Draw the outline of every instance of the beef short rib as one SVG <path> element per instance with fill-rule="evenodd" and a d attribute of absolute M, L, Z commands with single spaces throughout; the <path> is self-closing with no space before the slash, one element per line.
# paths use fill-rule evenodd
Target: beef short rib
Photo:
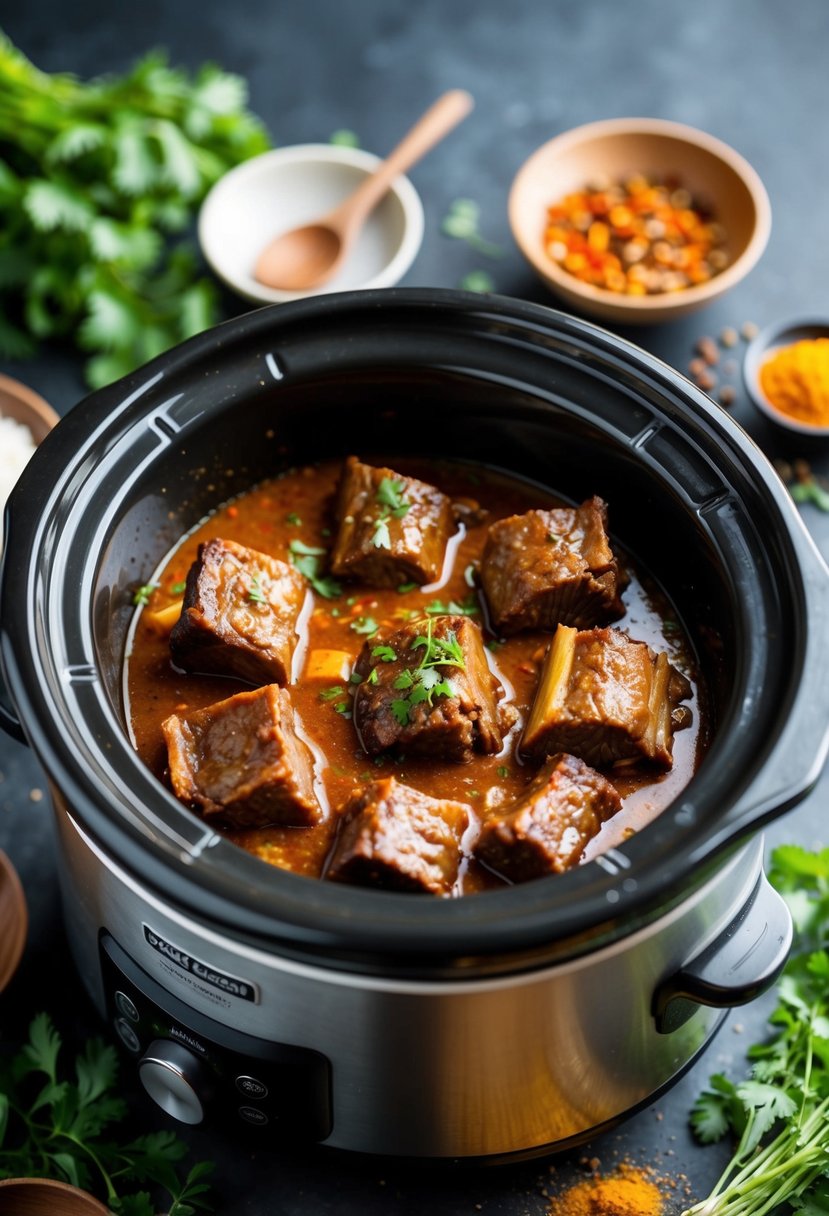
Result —
<path fill-rule="evenodd" d="M 665 652 L 656 653 L 644 642 L 633 640 L 621 631 L 605 627 L 584 631 L 559 625 L 544 661 L 536 694 L 520 743 L 520 751 L 538 761 L 555 752 L 569 752 L 602 769 L 646 760 L 668 770 L 672 765 L 674 712 L 679 702 L 691 696 L 690 683 L 670 664 Z"/>
<path fill-rule="evenodd" d="M 452 615 L 413 619 L 389 636 L 377 635 L 365 644 L 354 669 L 360 680 L 354 696 L 354 722 L 363 747 L 370 756 L 395 748 L 412 755 L 427 755 L 439 760 L 470 761 L 474 752 L 496 753 L 501 749 L 504 732 L 510 722 L 508 711 L 499 711 L 498 702 L 504 691 L 488 667 L 480 629 L 468 617 Z"/>
<path fill-rule="evenodd" d="M 619 595 L 625 582 L 608 541 L 606 504 L 595 496 L 575 508 L 564 507 L 547 510 L 534 510 L 498 521 L 490 527 L 481 562 L 480 575 L 494 627 L 505 636 L 527 629 L 553 629 L 560 623 L 584 629 L 618 619 L 625 610 Z"/>
<path fill-rule="evenodd" d="M 360 580 L 376 587 L 393 587 L 410 581 L 422 585 L 436 580 L 441 574 L 447 542 L 455 527 L 451 500 L 434 486 L 399 474 L 388 468 L 368 465 L 351 456 L 345 462 L 338 492 L 337 513 L 338 530 L 332 552 L 330 567 L 335 576 Z"/>
<path fill-rule="evenodd" d="M 614 786 L 604 777 L 575 756 L 560 753 L 550 758 L 519 800 L 506 812 L 490 818 L 483 827 L 474 849 L 475 856 L 493 870 L 514 882 L 522 882 L 545 875 L 561 873 L 577 864 L 587 844 L 597 834 L 605 820 L 621 809 L 622 801 Z"/>
<path fill-rule="evenodd" d="M 457 877 L 461 858 L 461 840 L 470 822 L 470 808 L 458 802 L 435 799 L 389 777 L 355 790 L 341 810 L 342 824 L 326 875 L 331 880 L 398 891 L 450 896 Z"/>
<path fill-rule="evenodd" d="M 254 684 L 275 682 L 284 685 L 290 681 L 292 656 L 297 642 L 296 623 L 306 595 L 306 583 L 297 570 L 284 562 L 228 540 L 214 538 L 200 546 L 197 558 L 188 574 L 182 612 L 170 635 L 171 656 L 175 665 L 186 671 L 236 676 Z"/>
<path fill-rule="evenodd" d="M 206 820 L 219 826 L 233 828 L 261 827 L 270 824 L 307 827 L 319 822 L 323 815 L 313 789 L 313 760 L 309 748 L 296 734 L 293 713 L 288 693 L 273 683 L 256 690 L 245 691 L 193 713 L 171 715 L 161 724 L 167 746 L 171 784 L 178 799 L 200 810 Z"/>

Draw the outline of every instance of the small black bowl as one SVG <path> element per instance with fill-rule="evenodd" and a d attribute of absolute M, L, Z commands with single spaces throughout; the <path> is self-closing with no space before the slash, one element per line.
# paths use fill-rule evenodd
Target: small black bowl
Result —
<path fill-rule="evenodd" d="M 763 392 L 760 383 L 760 368 L 773 351 L 800 341 L 821 338 L 829 338 L 829 317 L 823 320 L 809 317 L 777 322 L 765 328 L 753 338 L 746 350 L 743 362 L 743 377 L 746 390 L 755 407 L 778 426 L 792 433 L 818 440 L 829 440 L 829 426 L 814 426 L 797 421 L 774 407 Z"/>

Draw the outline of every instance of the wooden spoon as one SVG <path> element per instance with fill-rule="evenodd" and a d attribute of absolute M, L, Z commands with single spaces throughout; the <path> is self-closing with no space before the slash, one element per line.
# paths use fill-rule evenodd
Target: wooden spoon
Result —
<path fill-rule="evenodd" d="M 255 265 L 254 276 L 263 285 L 279 290 L 302 291 L 317 287 L 333 276 L 347 255 L 365 220 L 396 178 L 420 159 L 469 113 L 474 103 L 471 95 L 462 90 L 452 90 L 441 96 L 418 121 L 387 158 L 362 182 L 358 188 L 333 210 L 313 223 L 289 230 L 274 239 L 261 253 Z"/>

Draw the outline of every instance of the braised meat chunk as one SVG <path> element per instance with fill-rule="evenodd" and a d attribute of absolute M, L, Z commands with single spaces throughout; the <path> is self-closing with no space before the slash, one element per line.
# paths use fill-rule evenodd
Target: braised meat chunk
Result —
<path fill-rule="evenodd" d="M 621 809 L 622 801 L 614 786 L 604 777 L 575 756 L 561 753 L 551 757 L 523 795 L 507 813 L 490 818 L 483 827 L 474 849 L 475 857 L 513 882 L 521 882 L 552 873 L 561 873 L 577 864 L 588 842 L 597 834 L 605 820 Z"/>
<path fill-rule="evenodd" d="M 461 803 L 433 798 L 390 777 L 355 790 L 340 812 L 342 825 L 326 876 L 330 880 L 399 891 L 449 896 L 457 879 L 461 855 L 461 840 L 470 822 L 470 809 Z"/>
<path fill-rule="evenodd" d="M 354 723 L 365 751 L 372 756 L 394 747 L 411 755 L 428 755 L 438 759 L 461 762 L 470 761 L 475 751 L 489 754 L 499 752 L 509 721 L 508 710 L 499 713 L 498 702 L 504 691 L 489 669 L 479 628 L 465 616 L 445 615 L 414 619 L 389 636 L 366 642 L 355 666 L 355 675 L 362 677 L 354 696 Z"/>
<path fill-rule="evenodd" d="M 436 580 L 441 572 L 448 539 L 455 529 L 450 499 L 433 486 L 413 478 L 403 476 L 388 468 L 370 466 L 351 456 L 345 462 L 338 492 L 337 513 L 338 529 L 331 557 L 331 572 L 338 577 L 358 579 L 377 587 L 393 587 L 410 582 L 422 585 Z"/>
<path fill-rule="evenodd" d="M 291 565 L 231 541 L 214 538 L 201 545 L 187 578 L 182 612 L 169 637 L 172 660 L 181 670 L 235 676 L 256 684 L 275 682 L 285 685 L 290 681 L 292 655 L 297 643 L 296 625 L 306 594 L 305 580 Z"/>
<path fill-rule="evenodd" d="M 600 768 L 647 760 L 667 770 L 672 766 L 673 728 L 688 724 L 688 713 L 674 713 L 679 703 L 692 695 L 688 681 L 670 665 L 665 652 L 655 653 L 646 643 L 630 639 L 624 632 L 608 628 L 581 631 L 560 624 L 546 656 L 534 702 L 521 740 L 520 751 L 536 760 L 557 752 L 569 752 Z"/>
<path fill-rule="evenodd" d="M 274 683 L 255 690 L 247 691 L 188 714 L 172 714 L 161 724 L 168 750 L 170 781 L 178 799 L 199 809 L 212 824 L 235 829 L 276 824 L 308 828 L 323 819 L 313 786 L 313 759 L 308 746 L 297 736 L 289 694 Z"/>
<path fill-rule="evenodd" d="M 601 498 L 592 497 L 576 508 L 540 509 L 502 519 L 490 527 L 481 562 L 481 580 L 495 628 L 505 635 L 532 628 L 553 629 L 560 623 L 583 629 L 618 619 L 625 612 L 620 596 L 624 580 L 607 538 L 607 507 Z"/>

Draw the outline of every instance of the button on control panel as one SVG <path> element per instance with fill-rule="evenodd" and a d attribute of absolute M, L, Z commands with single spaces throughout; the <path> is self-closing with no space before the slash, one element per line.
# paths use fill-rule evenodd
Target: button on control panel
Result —
<path fill-rule="evenodd" d="M 262 1100 L 268 1097 L 269 1091 L 265 1083 L 257 1078 L 246 1075 L 241 1075 L 236 1078 L 236 1086 L 239 1091 L 247 1097 L 251 1099 Z"/>
<path fill-rule="evenodd" d="M 130 1021 L 134 1023 L 138 1022 L 140 1017 L 139 1013 L 134 1003 L 127 994 L 120 990 L 115 993 L 115 1003 L 116 1007 L 121 1014 Z"/>
<path fill-rule="evenodd" d="M 277 1129 L 280 1139 L 325 1140 L 331 1133 L 330 1066 L 326 1056 L 307 1048 L 260 1039 L 231 1029 L 189 1008 L 145 973 L 107 933 L 100 934 L 100 958 L 111 1023 L 125 1048 L 138 1059 L 139 1076 L 147 1092 L 172 1117 L 187 1123 L 215 1124 L 229 1120 L 252 1127 Z"/>

